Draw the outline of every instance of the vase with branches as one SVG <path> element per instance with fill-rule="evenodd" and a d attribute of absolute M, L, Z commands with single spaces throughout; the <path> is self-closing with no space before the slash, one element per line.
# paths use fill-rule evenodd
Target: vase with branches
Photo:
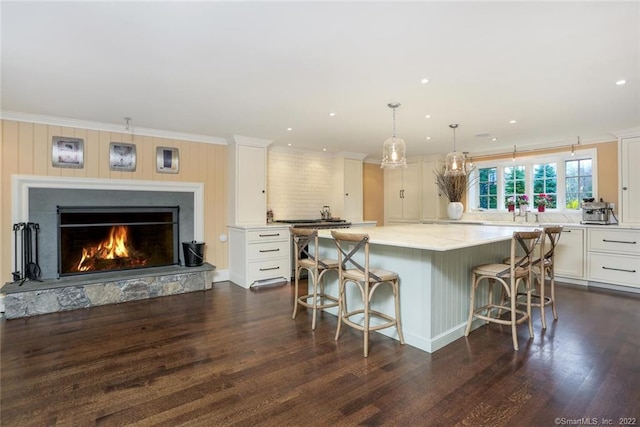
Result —
<path fill-rule="evenodd" d="M 435 181 L 439 192 L 449 200 L 451 209 L 448 208 L 449 217 L 452 219 L 459 219 L 462 214 L 462 204 L 461 202 L 468 188 L 476 182 L 477 178 L 472 174 L 472 170 L 463 175 L 445 175 L 445 170 L 434 171 Z M 455 207 L 451 207 L 451 204 L 456 204 Z"/>

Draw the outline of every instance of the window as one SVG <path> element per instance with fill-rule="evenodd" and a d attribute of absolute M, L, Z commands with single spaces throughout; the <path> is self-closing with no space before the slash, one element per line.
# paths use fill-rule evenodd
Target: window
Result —
<path fill-rule="evenodd" d="M 580 201 L 584 198 L 589 198 L 593 197 L 593 184 L 592 159 L 579 159 L 577 160 L 569 160 L 565 162 L 566 207 L 568 209 L 580 209 Z"/>
<path fill-rule="evenodd" d="M 536 199 L 539 194 L 545 194 L 549 197 L 550 201 L 547 207 L 551 209 L 557 208 L 557 170 L 556 163 L 548 163 L 544 164 L 533 164 L 533 188 L 534 204 Z"/>
<path fill-rule="evenodd" d="M 484 209 L 497 209 L 497 168 L 493 167 L 494 168 L 485 168 L 479 169 L 478 173 L 479 181 L 478 179 L 479 191 L 479 206 Z"/>
<path fill-rule="evenodd" d="M 525 166 L 508 166 L 504 168 L 504 205 L 505 207 L 507 199 L 517 200 L 517 196 L 521 196 L 526 194 L 525 171 Z"/>
<path fill-rule="evenodd" d="M 597 197 L 597 149 L 585 149 L 575 152 L 573 157 L 569 151 L 544 154 L 519 155 L 515 162 L 510 158 L 474 162 L 477 182 L 469 188 L 467 199 L 468 206 L 472 206 L 485 210 L 507 210 L 507 199 L 525 195 L 529 198 L 530 209 L 535 209 L 538 196 L 543 193 L 549 196 L 549 201 L 546 207 L 552 210 L 579 209 L 583 198 Z"/>

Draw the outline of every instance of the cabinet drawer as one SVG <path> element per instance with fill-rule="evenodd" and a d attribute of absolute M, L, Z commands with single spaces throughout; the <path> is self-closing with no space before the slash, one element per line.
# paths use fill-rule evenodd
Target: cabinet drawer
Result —
<path fill-rule="evenodd" d="M 252 283 L 257 280 L 270 279 L 268 278 L 286 277 L 290 276 L 291 272 L 290 260 L 287 258 L 275 258 L 270 260 L 255 262 L 250 262 L 248 265 L 248 282 Z"/>
<path fill-rule="evenodd" d="M 264 241 L 283 240 L 289 240 L 289 233 L 288 229 L 281 229 L 267 230 L 263 229 L 261 230 L 253 230 L 247 232 L 247 240 L 249 243 L 256 242 Z"/>
<path fill-rule="evenodd" d="M 256 261 L 280 257 L 287 256 L 290 243 L 288 239 L 279 241 L 267 242 L 252 243 L 248 245 L 248 261 Z"/>
<path fill-rule="evenodd" d="M 615 255 L 596 253 L 589 253 L 588 257 L 589 263 L 589 280 L 632 286 L 640 287 L 640 260 L 637 256 Z"/>
<path fill-rule="evenodd" d="M 627 254 L 640 254 L 640 230 L 617 230 L 591 229 L 589 232 L 589 251 L 613 252 Z"/>

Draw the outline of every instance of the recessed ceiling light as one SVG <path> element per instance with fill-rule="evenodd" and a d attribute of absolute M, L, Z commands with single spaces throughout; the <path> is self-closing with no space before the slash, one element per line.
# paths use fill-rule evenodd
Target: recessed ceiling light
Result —
<path fill-rule="evenodd" d="M 425 84 L 429 83 L 429 79 L 428 78 L 424 78 L 422 79 L 421 80 L 421 84 Z"/>
<path fill-rule="evenodd" d="M 493 136 L 492 141 L 496 141 L 497 139 L 498 138 L 494 137 Z"/>
<path fill-rule="evenodd" d="M 426 140 L 430 140 L 431 138 L 432 137 L 428 136 L 427 135 Z"/>
<path fill-rule="evenodd" d="M 321 150 L 325 152 L 328 150 L 325 148 L 324 148 Z"/>
<path fill-rule="evenodd" d="M 515 120 L 510 120 L 509 122 L 510 124 L 514 124 L 518 122 Z"/>
<path fill-rule="evenodd" d="M 622 79 L 617 81 L 616 80 L 616 85 L 620 85 L 619 86 L 626 84 L 626 80 Z"/>
<path fill-rule="evenodd" d="M 291 131 L 294 129 L 290 127 L 286 129 L 288 130 L 286 131 Z"/>
<path fill-rule="evenodd" d="M 336 113 L 335 112 L 331 112 L 327 114 L 331 117 L 335 117 L 336 115 Z"/>
<path fill-rule="evenodd" d="M 286 144 L 290 147 L 293 145 L 290 143 Z"/>
<path fill-rule="evenodd" d="M 431 114 L 429 114 L 425 115 L 426 120 L 427 119 L 430 119 L 431 118 Z"/>

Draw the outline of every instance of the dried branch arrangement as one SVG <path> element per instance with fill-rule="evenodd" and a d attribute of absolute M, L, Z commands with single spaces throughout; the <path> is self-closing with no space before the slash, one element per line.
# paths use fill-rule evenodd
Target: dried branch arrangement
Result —
<path fill-rule="evenodd" d="M 477 179 L 470 170 L 466 175 L 453 175 L 445 176 L 444 170 L 439 171 L 434 171 L 434 175 L 436 179 L 435 182 L 441 194 L 445 195 L 450 202 L 461 202 L 462 199 L 468 188 L 475 183 Z"/>

